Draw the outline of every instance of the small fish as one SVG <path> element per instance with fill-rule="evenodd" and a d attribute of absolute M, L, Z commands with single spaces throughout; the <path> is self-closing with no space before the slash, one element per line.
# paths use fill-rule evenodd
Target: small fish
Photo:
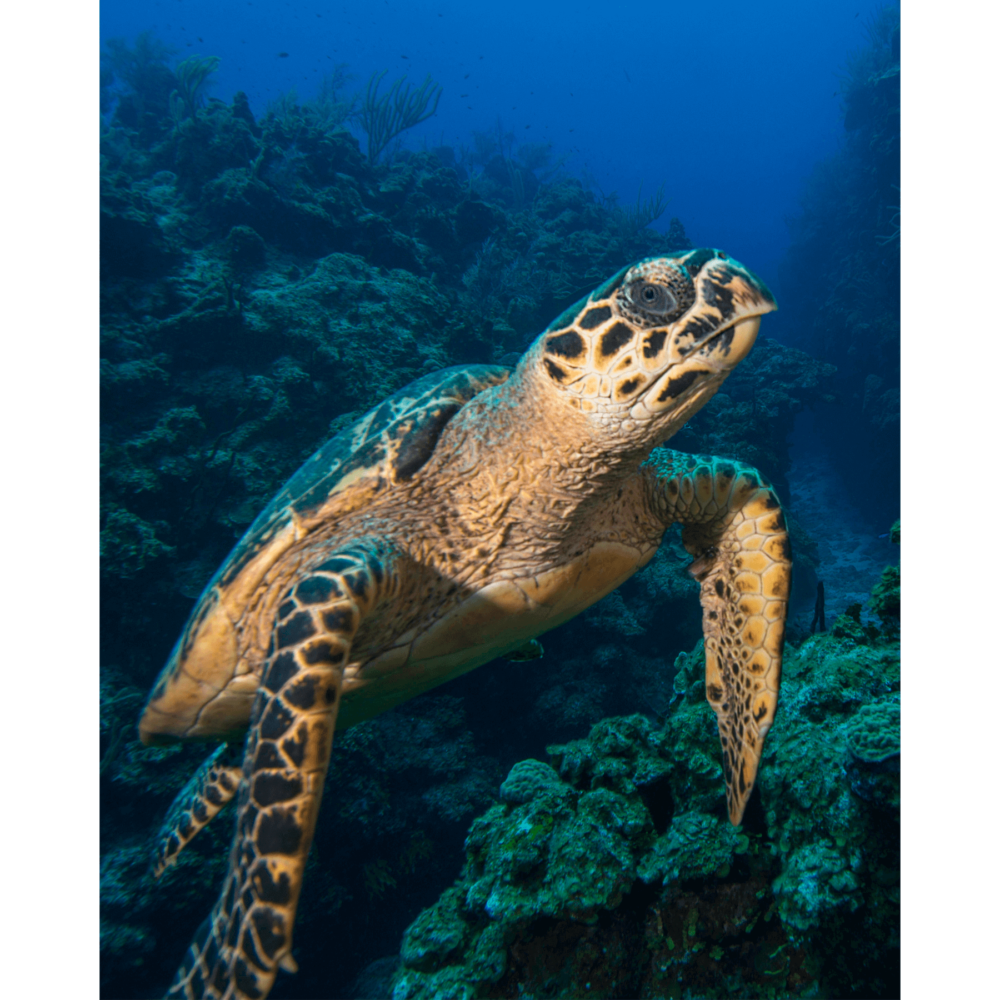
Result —
<path fill-rule="evenodd" d="M 463 79 L 468 79 L 470 75 L 469 73 L 468 73 L 464 75 Z"/>
<path fill-rule="evenodd" d="M 279 59 L 280 58 L 287 58 L 289 57 L 289 53 L 287 52 L 280 52 L 277 54 Z"/>
<path fill-rule="evenodd" d="M 544 656 L 544 650 L 541 644 L 537 640 L 531 639 L 518 648 L 505 655 L 503 659 L 513 662 L 523 662 L 541 658 Z"/>
<path fill-rule="evenodd" d="M 466 98 L 469 96 L 466 92 L 466 94 L 462 94 L 461 93 L 460 98 Z"/>
<path fill-rule="evenodd" d="M 883 534 L 878 535 L 878 538 L 881 539 L 887 538 L 889 537 L 889 533 L 888 532 Z"/>
<path fill-rule="evenodd" d="M 631 79 L 627 71 L 623 69 L 624 74 L 627 80 L 630 84 L 632 83 Z"/>
<path fill-rule="evenodd" d="M 575 129 L 570 129 L 569 132 L 571 133 L 575 131 Z"/>
<path fill-rule="evenodd" d="M 404 59 L 408 59 L 408 56 L 404 55 L 401 55 L 400 58 Z"/>
<path fill-rule="evenodd" d="M 197 37 L 199 38 L 197 39 L 199 43 L 203 43 L 203 39 L 201 37 Z"/>
<path fill-rule="evenodd" d="M 527 129 L 530 129 L 531 125 L 529 124 L 524 126 L 526 130 Z"/>

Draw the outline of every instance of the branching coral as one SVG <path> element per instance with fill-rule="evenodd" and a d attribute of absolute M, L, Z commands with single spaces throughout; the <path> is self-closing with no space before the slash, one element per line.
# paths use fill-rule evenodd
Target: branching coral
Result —
<path fill-rule="evenodd" d="M 620 238 L 624 240 L 629 240 L 662 216 L 669 202 L 663 198 L 663 185 L 661 184 L 655 195 L 645 199 L 642 198 L 642 185 L 640 185 L 635 205 L 623 206 L 615 204 L 611 205 L 612 223 Z"/>
<path fill-rule="evenodd" d="M 213 56 L 208 57 L 192 56 L 179 63 L 174 72 L 178 82 L 178 89 L 170 94 L 170 109 L 172 115 L 177 121 L 186 116 L 193 118 L 197 109 L 201 104 L 209 76 L 217 70 L 220 62 L 219 57 Z"/>
<path fill-rule="evenodd" d="M 420 87 L 415 89 L 409 85 L 404 86 L 405 77 L 396 80 L 387 94 L 378 96 L 378 88 L 387 71 L 371 75 L 366 94 L 360 110 L 360 123 L 368 138 L 368 158 L 373 164 L 391 141 L 403 132 L 432 117 L 436 112 L 443 89 L 428 76 Z"/>

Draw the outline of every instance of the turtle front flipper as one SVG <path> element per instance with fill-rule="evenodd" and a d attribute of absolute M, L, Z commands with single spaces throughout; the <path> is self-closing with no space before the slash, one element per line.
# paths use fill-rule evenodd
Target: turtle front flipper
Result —
<path fill-rule="evenodd" d="M 684 526 L 682 538 L 686 550 L 696 557 L 689 570 L 700 583 L 705 645 L 707 698 L 717 716 L 723 755 L 729 817 L 734 826 L 740 823 L 756 777 L 765 738 L 775 716 L 780 679 L 784 632 L 790 586 L 791 552 L 784 518 L 774 490 L 755 469 L 737 462 L 658 449 L 648 462 L 655 479 L 653 505 L 667 523 L 678 522 Z"/>
<path fill-rule="evenodd" d="M 156 879 L 177 860 L 177 856 L 203 827 L 235 796 L 242 776 L 242 751 L 230 744 L 223 744 L 209 756 L 176 797 L 169 810 L 157 837 L 153 862 L 153 874 Z"/>
<path fill-rule="evenodd" d="M 268 657 L 253 706 L 237 800 L 236 832 L 223 889 L 209 917 L 202 923 L 169 990 L 168 997 L 258 1000 L 267 996 L 279 967 L 295 971 L 291 951 L 292 931 L 305 865 L 315 826 L 332 743 L 344 671 L 358 626 L 396 582 L 383 547 L 362 543 L 327 559 L 302 577 L 280 605 Z"/>

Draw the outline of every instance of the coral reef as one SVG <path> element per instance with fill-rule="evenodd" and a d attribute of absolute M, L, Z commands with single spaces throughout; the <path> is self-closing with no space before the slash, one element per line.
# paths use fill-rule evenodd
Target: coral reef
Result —
<path fill-rule="evenodd" d="M 368 138 L 368 158 L 373 163 L 377 161 L 382 151 L 401 133 L 433 116 L 437 109 L 442 92 L 440 85 L 433 83 L 429 74 L 419 89 L 405 84 L 405 77 L 396 80 L 386 95 L 378 95 L 378 88 L 387 71 L 382 71 L 371 76 L 360 112 L 360 123 Z"/>
<path fill-rule="evenodd" d="M 871 610 L 880 617 L 884 628 L 891 628 L 894 622 L 898 628 L 901 611 L 901 574 L 898 566 L 890 565 L 883 570 L 882 576 L 872 593 Z M 890 528 L 889 537 L 893 544 L 900 544 L 900 523 L 898 519 Z"/>
<path fill-rule="evenodd" d="M 466 863 L 459 881 L 413 922 L 404 935 L 392 996 L 396 1000 L 438 997 L 492 997 L 871 996 L 898 996 L 899 846 L 899 643 L 891 632 L 864 636 L 863 643 L 831 632 L 786 650 L 780 714 L 766 744 L 759 784 L 743 828 L 732 828 L 725 817 L 720 749 L 711 710 L 704 697 L 702 649 L 678 657 L 673 708 L 659 727 L 642 715 L 604 719 L 583 739 L 549 747 L 549 764 L 530 759 L 515 764 L 500 789 L 500 801 L 472 823 L 465 845 Z"/>
<path fill-rule="evenodd" d="M 564 173 L 544 144 L 517 144 L 508 133 L 474 136 L 475 149 L 398 149 L 372 163 L 348 128 L 357 104 L 344 96 L 342 71 L 310 102 L 287 93 L 256 118 L 245 94 L 203 100 L 212 61 L 171 67 L 173 54 L 149 35 L 131 47 L 109 41 L 102 75 L 101 190 L 102 234 L 102 681 L 101 686 L 102 996 L 161 995 L 215 895 L 233 822 L 227 810 L 196 838 L 158 883 L 148 873 L 151 843 L 173 798 L 212 747 L 142 748 L 133 729 L 143 700 L 204 584 L 279 486 L 322 441 L 405 382 L 453 363 L 509 360 L 560 312 L 624 264 L 644 255 L 691 246 L 678 218 L 660 233 L 644 226 L 666 207 L 661 191 L 627 209 Z M 406 974 L 453 976 L 455 990 L 472 989 L 464 975 L 470 953 L 493 991 L 516 969 L 544 969 L 549 940 L 588 958 L 592 993 L 624 978 L 600 980 L 602 948 L 616 949 L 623 968 L 661 923 L 662 962 L 707 962 L 737 905 L 773 952 L 784 944 L 771 888 L 777 861 L 756 834 L 733 834 L 722 820 L 715 726 L 694 694 L 671 711 L 676 671 L 700 686 L 698 654 L 676 656 L 701 634 L 697 590 L 675 531 L 647 568 L 603 603 L 544 638 L 545 659 L 494 664 L 338 736 L 296 928 L 297 976 L 279 978 L 271 997 L 373 996 L 365 982 L 386 983 L 404 930 L 458 875 L 466 832 L 475 815 L 478 896 L 443 896 L 426 935 L 408 935 Z M 754 462 L 787 499 L 788 433 L 797 412 L 830 405 L 836 374 L 831 364 L 763 337 L 753 353 L 673 446 Z M 893 759 L 869 760 L 841 737 L 853 795 L 892 805 Z M 864 630 L 894 628 L 890 585 L 867 618 L 819 640 L 872 656 L 883 644 Z M 489 913 L 510 906 L 537 938 L 505 940 L 508 924 Z M 643 910 L 664 879 L 678 889 L 673 909 Z M 798 565 L 806 566 L 814 546 L 797 525 L 789 512 Z M 580 869 L 593 854 L 610 874 L 584 886 Z M 728 866 L 733 873 L 699 889 L 691 872 Z M 831 848 L 861 888 L 837 890 L 865 901 L 867 889 L 834 841 Z M 759 963 L 789 983 L 784 949 Z M 562 742 L 559 762 L 514 765 Z M 331 938 L 341 943 L 335 969 L 326 957 Z M 566 863 L 549 865 L 553 843 L 566 852 Z M 638 710 L 662 725 L 638 718 L 599 723 Z M 531 824 L 521 832 L 506 825 L 514 813 Z"/>

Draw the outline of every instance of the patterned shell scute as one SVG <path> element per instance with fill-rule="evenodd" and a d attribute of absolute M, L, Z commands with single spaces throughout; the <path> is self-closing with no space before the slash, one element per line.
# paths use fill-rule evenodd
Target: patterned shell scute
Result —
<path fill-rule="evenodd" d="M 241 660 L 236 625 L 269 571 L 296 538 L 363 506 L 380 492 L 406 482 L 428 461 L 446 424 L 463 405 L 477 393 L 508 380 L 511 370 L 501 366 L 468 365 L 438 371 L 411 383 L 330 440 L 307 461 L 262 512 L 204 590 L 153 689 L 139 728 L 144 742 L 160 742 L 190 736 L 209 701 L 215 705 L 214 735 L 224 730 L 223 715 L 237 728 L 243 724 L 256 683 L 240 684 L 239 679 L 252 668 Z"/>
<path fill-rule="evenodd" d="M 224 588 L 237 577 L 247 562 L 262 550 L 295 516 L 307 522 L 317 518 L 331 498 L 353 485 L 368 482 L 375 491 L 410 479 L 428 459 L 444 426 L 467 401 L 486 388 L 505 382 L 511 373 L 507 368 L 490 365 L 467 365 L 445 369 L 417 379 L 382 402 L 378 407 L 333 437 L 304 463 L 255 521 L 211 583 Z"/>
<path fill-rule="evenodd" d="M 589 303 L 601 301 L 611 295 L 621 284 L 631 265 L 622 268 L 614 275 L 592 292 L 586 295 L 567 308 L 546 327 L 545 333 L 558 330 L 569 326 L 583 313 L 584 309 Z"/>

